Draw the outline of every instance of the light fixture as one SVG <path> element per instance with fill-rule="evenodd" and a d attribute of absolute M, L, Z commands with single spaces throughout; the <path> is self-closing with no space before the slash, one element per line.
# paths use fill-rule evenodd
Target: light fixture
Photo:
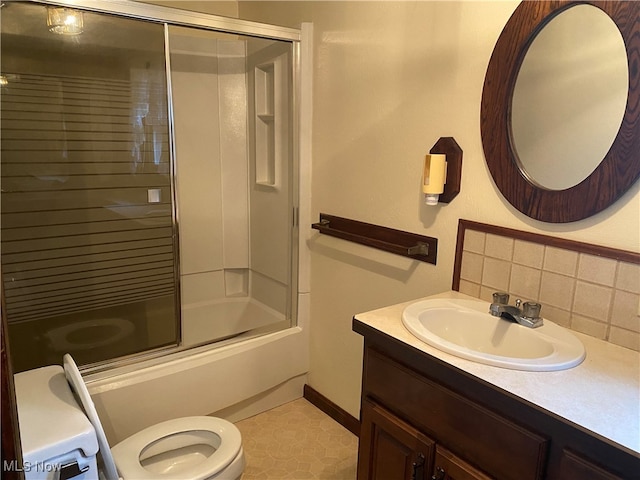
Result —
<path fill-rule="evenodd" d="M 68 35 L 77 35 L 83 33 L 83 16 L 82 12 L 73 9 L 61 7 L 47 7 L 47 25 L 50 31 L 57 34 Z"/>
<path fill-rule="evenodd" d="M 462 160 L 463 152 L 453 137 L 441 137 L 431 149 L 425 158 L 422 182 L 422 190 L 425 196 L 425 203 L 428 205 L 437 205 L 441 203 L 448 203 L 456 197 L 460 191 Z"/>

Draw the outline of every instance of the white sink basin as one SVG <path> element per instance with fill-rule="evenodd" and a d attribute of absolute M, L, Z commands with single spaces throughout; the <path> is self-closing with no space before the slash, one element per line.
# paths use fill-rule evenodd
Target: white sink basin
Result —
<path fill-rule="evenodd" d="M 406 328 L 419 339 L 432 346 L 448 353 L 484 364 L 517 370 L 538 371 L 553 371 L 571 368 L 581 363 L 585 357 L 585 349 L 580 340 L 569 331 L 545 319 L 543 326 L 533 329 L 499 317 L 495 317 L 488 313 L 490 303 L 479 300 L 453 299 L 430 299 L 417 302 L 408 306 L 402 314 L 402 321 Z"/>

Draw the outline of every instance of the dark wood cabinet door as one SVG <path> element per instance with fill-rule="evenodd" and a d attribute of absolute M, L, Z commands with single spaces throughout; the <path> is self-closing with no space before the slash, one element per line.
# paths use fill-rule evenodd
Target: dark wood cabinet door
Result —
<path fill-rule="evenodd" d="M 621 478 L 603 469 L 599 466 L 579 456 L 568 450 L 563 450 L 560 466 L 560 474 L 559 478 L 563 480 L 622 480 Z"/>
<path fill-rule="evenodd" d="M 438 445 L 436 448 L 432 480 L 492 480 L 493 477 L 490 477 L 447 450 Z"/>
<path fill-rule="evenodd" d="M 433 468 L 434 442 L 417 430 L 380 406 L 366 399 L 363 403 L 361 416 L 362 420 L 359 448 L 358 473 L 357 480 L 429 480 Z"/>

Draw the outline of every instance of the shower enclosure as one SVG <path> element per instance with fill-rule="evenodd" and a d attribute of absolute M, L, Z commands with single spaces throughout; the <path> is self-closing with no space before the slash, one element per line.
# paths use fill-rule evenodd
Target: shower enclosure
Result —
<path fill-rule="evenodd" d="M 230 342 L 291 327 L 296 318 L 296 229 L 297 193 L 295 88 L 299 55 L 297 31 L 130 2 L 91 1 L 92 12 L 73 1 L 73 9 L 61 2 L 4 2 L 1 11 L 1 234 L 2 276 L 14 372 L 60 362 L 63 353 L 71 353 L 77 362 L 94 370 L 215 342 Z"/>

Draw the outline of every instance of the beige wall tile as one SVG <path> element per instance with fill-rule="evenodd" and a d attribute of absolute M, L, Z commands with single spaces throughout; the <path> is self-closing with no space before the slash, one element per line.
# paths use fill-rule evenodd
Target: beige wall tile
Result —
<path fill-rule="evenodd" d="M 580 281 L 577 281 L 575 294 L 572 311 L 578 314 L 582 315 L 604 322 L 608 320 L 613 294 L 613 289 Z"/>
<path fill-rule="evenodd" d="M 561 309 L 548 305 L 542 304 L 541 314 L 543 318 L 566 328 L 570 328 L 571 322 L 571 316 L 569 311 Z"/>
<path fill-rule="evenodd" d="M 638 316 L 638 311 L 640 299 L 640 295 L 616 290 L 614 294 L 613 305 L 611 317 L 611 324 L 617 326 L 640 333 L 640 316 Z"/>
<path fill-rule="evenodd" d="M 571 329 L 600 339 L 605 340 L 607 331 L 607 324 L 605 323 L 577 315 L 573 315 L 571 319 Z"/>
<path fill-rule="evenodd" d="M 545 249 L 545 255 L 543 269 L 547 271 L 575 277 L 578 258 L 578 254 L 577 252 L 546 246 Z"/>
<path fill-rule="evenodd" d="M 509 283 L 511 264 L 512 263 L 502 260 L 486 257 L 484 260 L 482 278 L 482 284 L 486 286 L 495 288 L 497 290 L 509 291 Z"/>
<path fill-rule="evenodd" d="M 464 280 L 460 280 L 459 292 L 464 294 L 479 298 L 480 296 L 480 288 L 481 288 L 480 284 L 471 282 Z"/>
<path fill-rule="evenodd" d="M 490 234 L 486 234 L 485 253 L 488 256 L 504 260 L 511 260 L 513 255 L 514 243 L 514 239 L 512 238 Z"/>
<path fill-rule="evenodd" d="M 618 273 L 616 281 L 616 288 L 626 291 L 640 294 L 640 265 L 636 264 L 632 264 L 624 262 L 620 262 L 618 268 Z"/>
<path fill-rule="evenodd" d="M 542 271 L 542 275 L 539 301 L 544 305 L 548 305 L 560 308 L 564 310 L 570 310 L 572 303 L 575 287 L 575 279 L 554 273 Z"/>
<path fill-rule="evenodd" d="M 480 254 L 484 254 L 485 241 L 486 233 L 467 229 L 465 232 L 464 245 L 463 250 L 473 252 Z"/>
<path fill-rule="evenodd" d="M 463 252 L 462 259 L 460 276 L 461 278 L 472 282 L 479 283 L 482 281 L 483 256 L 470 252 Z"/>
<path fill-rule="evenodd" d="M 509 288 L 510 293 L 519 296 L 524 299 L 531 300 L 537 300 L 539 296 L 541 277 L 541 270 L 520 265 L 514 264 L 512 265 Z"/>
<path fill-rule="evenodd" d="M 612 326 L 609 336 L 609 340 L 610 342 L 633 350 L 640 351 L 640 334 L 635 332 L 628 331 L 614 326 Z"/>
<path fill-rule="evenodd" d="M 492 302 L 492 296 L 495 291 L 499 290 L 493 287 L 482 285 L 480 290 L 480 294 L 479 298 L 485 301 L 489 304 Z M 487 305 L 487 308 L 489 308 L 489 305 Z"/>
<path fill-rule="evenodd" d="M 513 262 L 524 265 L 536 268 L 542 268 L 544 256 L 544 245 L 534 243 L 520 240 L 515 240 L 513 258 Z"/>
<path fill-rule="evenodd" d="M 542 305 L 542 317 L 554 323 L 606 341 L 611 337 L 611 342 L 630 348 L 637 348 L 640 336 L 640 265 L 632 264 L 506 237 L 466 230 L 460 277 L 460 292 L 491 303 L 494 291 L 508 291 L 511 295 L 511 304 L 517 298 L 539 301 Z"/>
<path fill-rule="evenodd" d="M 580 279 L 599 284 L 609 286 L 613 286 L 618 262 L 613 259 L 606 258 L 585 254 L 580 254 L 579 257 L 577 277 Z"/>

